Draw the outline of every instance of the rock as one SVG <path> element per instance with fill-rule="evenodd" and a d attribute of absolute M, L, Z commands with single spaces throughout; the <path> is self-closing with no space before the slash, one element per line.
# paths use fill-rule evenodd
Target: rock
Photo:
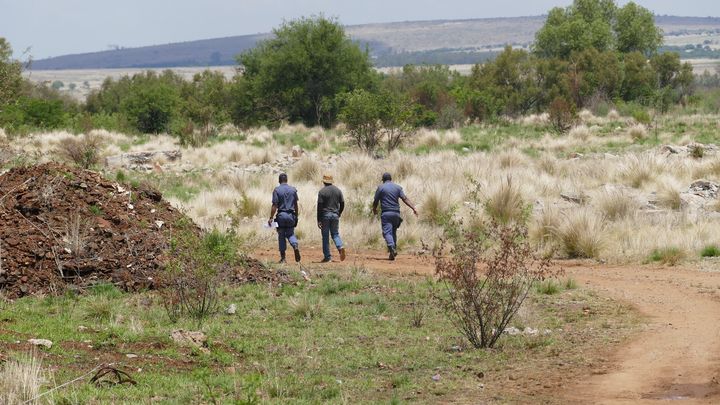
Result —
<path fill-rule="evenodd" d="M 139 356 L 135 354 L 128 353 L 127 355 L 126 353 L 126 357 L 129 358 L 136 358 Z"/>
<path fill-rule="evenodd" d="M 560 196 L 563 200 L 581 205 L 585 204 L 589 199 L 589 197 L 583 194 L 582 194 L 561 193 Z"/>
<path fill-rule="evenodd" d="M 235 314 L 237 310 L 236 304 L 231 304 L 226 308 L 225 312 L 226 314 L 231 315 Z"/>
<path fill-rule="evenodd" d="M 207 337 L 204 333 L 197 331 L 186 331 L 181 329 L 173 331 L 170 336 L 172 340 L 176 343 L 181 346 L 192 347 L 197 347 L 199 348 L 207 346 Z"/>
<path fill-rule="evenodd" d="M 706 180 L 695 180 L 690 186 L 688 192 L 705 198 L 715 198 L 720 190 L 720 186 L 716 183 Z"/>
<path fill-rule="evenodd" d="M 441 377 L 440 374 L 436 374 L 432 376 L 431 379 L 436 382 L 440 381 Z"/>
<path fill-rule="evenodd" d="M 35 346 L 41 346 L 45 347 L 48 349 L 52 348 L 53 343 L 52 341 L 45 339 L 29 339 L 28 342 L 29 343 Z"/>
<path fill-rule="evenodd" d="M 304 153 L 303 149 L 298 145 L 296 145 L 292 147 L 292 157 L 297 158 L 301 157 Z"/>
<path fill-rule="evenodd" d="M 507 327 L 503 332 L 509 335 L 513 336 L 517 335 L 522 334 L 522 330 L 521 332 L 518 328 L 514 327 L 510 326 L 512 327 Z"/>
<path fill-rule="evenodd" d="M 530 328 L 531 327 L 526 327 L 523 331 L 523 333 L 524 335 L 533 336 L 537 335 L 540 332 L 536 329 Z"/>
<path fill-rule="evenodd" d="M 113 167 L 143 168 L 147 170 L 153 170 L 153 166 L 149 165 L 153 159 L 160 158 L 166 159 L 168 161 L 176 161 L 182 159 L 182 153 L 179 149 L 172 151 L 144 152 L 126 153 L 116 156 L 107 157 L 105 161 L 106 166 Z"/>
<path fill-rule="evenodd" d="M 672 154 L 678 154 L 682 152 L 682 149 L 679 147 L 671 145 L 664 145 L 661 149 L 662 152 L 666 152 Z"/>
<path fill-rule="evenodd" d="M 155 221 L 155 224 L 159 230 L 160 229 L 163 227 L 164 223 L 163 221 Z"/>

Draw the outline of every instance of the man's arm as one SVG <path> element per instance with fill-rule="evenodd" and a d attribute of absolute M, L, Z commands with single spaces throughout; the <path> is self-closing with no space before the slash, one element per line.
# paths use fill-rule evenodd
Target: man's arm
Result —
<path fill-rule="evenodd" d="M 324 206 L 324 201 L 321 193 L 318 193 L 317 210 L 317 217 L 318 227 L 322 229 L 321 216 L 322 218 L 322 213 Z"/>
<path fill-rule="evenodd" d="M 344 212 L 345 204 L 344 197 L 342 192 L 340 190 L 340 199 L 339 204 L 340 202 L 339 208 L 339 212 L 338 216 L 342 216 L 343 210 Z"/>
<path fill-rule="evenodd" d="M 269 227 L 272 223 L 274 218 L 277 211 L 277 207 L 274 203 L 271 208 L 271 213 L 268 222 Z"/>
<path fill-rule="evenodd" d="M 377 208 L 380 198 L 380 189 L 378 186 L 378 189 L 376 191 L 373 203 L 373 205 L 372 209 L 373 215 L 377 215 Z"/>
<path fill-rule="evenodd" d="M 418 216 L 418 212 L 411 200 L 406 196 L 402 196 L 401 198 L 404 203 L 410 208 L 411 208 L 415 216 Z"/>

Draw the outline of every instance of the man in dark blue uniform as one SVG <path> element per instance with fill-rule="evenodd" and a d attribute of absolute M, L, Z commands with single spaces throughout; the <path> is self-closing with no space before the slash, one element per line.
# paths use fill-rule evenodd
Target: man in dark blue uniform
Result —
<path fill-rule="evenodd" d="M 403 221 L 400 215 L 400 207 L 399 200 L 402 200 L 413 212 L 417 216 L 418 212 L 413 204 L 405 194 L 401 186 L 393 182 L 390 173 L 385 172 L 382 176 L 383 183 L 377 188 L 374 199 L 373 206 L 373 214 L 376 215 L 378 204 L 381 206 L 381 222 L 382 232 L 388 248 L 390 260 L 394 260 L 397 255 L 397 230 Z"/>
<path fill-rule="evenodd" d="M 268 225 L 272 225 L 273 219 L 277 222 L 278 243 L 280 254 L 280 263 L 286 263 L 286 258 L 285 254 L 287 247 L 287 242 L 289 242 L 293 249 L 296 262 L 300 262 L 301 259 L 297 237 L 294 235 L 294 230 L 297 225 L 299 212 L 297 190 L 293 187 L 287 184 L 288 179 L 287 174 L 283 173 L 279 175 L 279 185 L 274 190 L 272 196 L 272 205 L 270 217 L 268 221 Z"/>

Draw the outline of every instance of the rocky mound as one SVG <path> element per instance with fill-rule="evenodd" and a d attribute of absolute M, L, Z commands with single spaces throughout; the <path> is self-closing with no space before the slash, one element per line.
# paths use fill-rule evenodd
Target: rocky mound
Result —
<path fill-rule="evenodd" d="M 0 288 L 9 299 L 39 293 L 50 293 L 62 291 L 69 285 L 81 286 L 102 282 L 112 282 L 124 290 L 131 291 L 155 287 L 157 271 L 162 269 L 166 260 L 165 256 L 173 228 L 185 216 L 162 199 L 161 194 L 148 188 L 134 188 L 109 181 L 96 172 L 77 169 L 54 163 L 14 169 L 0 176 Z M 232 269 L 233 278 L 240 280 L 263 280 L 268 278 L 259 263 L 251 260 L 248 269 Z"/>

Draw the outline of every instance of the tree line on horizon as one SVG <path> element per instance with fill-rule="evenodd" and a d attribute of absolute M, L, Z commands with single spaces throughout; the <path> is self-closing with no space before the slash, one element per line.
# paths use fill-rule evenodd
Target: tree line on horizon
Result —
<path fill-rule="evenodd" d="M 444 65 L 407 65 L 400 71 L 383 74 L 374 69 L 367 49 L 362 49 L 348 37 L 340 23 L 321 15 L 289 21 L 274 30 L 273 37 L 237 57 L 238 73 L 229 80 L 221 72 L 205 71 L 186 81 L 170 69 L 159 74 L 150 71 L 116 79 L 109 78 L 82 103 L 75 102 L 50 88 L 31 84 L 22 78 L 20 63 L 12 59 L 10 45 L 0 37 L 0 126 L 12 133 L 34 129 L 68 128 L 81 132 L 94 128 L 143 133 L 167 132 L 181 137 L 184 142 L 195 143 L 198 131 L 208 138 L 223 124 L 233 124 L 242 128 L 265 125 L 271 128 L 284 122 L 331 127 L 341 122 L 359 125 L 450 128 L 468 122 L 491 122 L 504 117 L 546 112 L 571 120 L 579 109 L 607 110 L 609 105 L 631 105 L 665 112 L 674 104 L 692 102 L 695 82 L 691 64 L 681 62 L 679 54 L 670 52 L 661 53 L 662 35 L 650 11 L 632 2 L 620 7 L 612 0 L 575 0 L 571 6 L 551 10 L 530 51 L 508 47 L 493 60 L 475 65 L 469 75 L 463 76 Z"/>

